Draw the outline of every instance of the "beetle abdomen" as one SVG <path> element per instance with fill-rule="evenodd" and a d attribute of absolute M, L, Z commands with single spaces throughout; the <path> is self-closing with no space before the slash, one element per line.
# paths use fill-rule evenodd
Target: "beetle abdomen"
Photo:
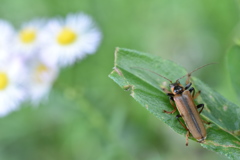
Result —
<path fill-rule="evenodd" d="M 195 105 L 192 99 L 192 97 L 189 91 L 187 90 L 186 89 L 183 93 L 178 95 L 174 96 L 174 100 L 176 104 L 176 106 L 186 125 L 189 131 L 195 139 L 197 139 L 198 142 L 203 142 L 206 138 L 206 131 L 202 121 Z"/>

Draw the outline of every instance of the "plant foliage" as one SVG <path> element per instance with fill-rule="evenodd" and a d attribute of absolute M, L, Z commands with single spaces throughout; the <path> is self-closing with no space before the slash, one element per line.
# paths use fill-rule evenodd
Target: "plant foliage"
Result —
<path fill-rule="evenodd" d="M 173 81 L 181 77 L 187 73 L 184 68 L 170 61 L 151 55 L 128 49 L 117 48 L 115 54 L 115 64 L 114 69 L 109 76 L 112 79 L 126 91 L 129 91 L 131 96 L 144 107 L 158 118 L 163 121 L 179 134 L 185 135 L 186 131 L 175 118 L 178 113 L 171 115 L 163 113 L 163 110 L 171 111 L 172 109 L 167 96 L 161 89 L 162 86 L 168 87 L 169 82 L 161 77 L 149 71 L 141 69 L 139 68 L 144 68 L 162 75 Z M 196 78 L 191 79 L 197 90 L 201 90 L 201 95 L 197 98 L 196 103 L 205 103 L 205 108 L 201 114 L 202 118 L 212 123 L 210 125 L 206 125 L 207 135 L 206 141 L 201 145 L 205 148 L 225 155 L 231 159 L 238 159 L 240 156 L 240 120 L 239 122 L 240 107 L 231 102 Z"/>

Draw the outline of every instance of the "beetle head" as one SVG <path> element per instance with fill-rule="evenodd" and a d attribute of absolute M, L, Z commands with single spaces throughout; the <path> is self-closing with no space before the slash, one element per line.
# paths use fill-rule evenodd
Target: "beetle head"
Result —
<path fill-rule="evenodd" d="M 184 91 L 184 87 L 182 86 L 178 80 L 174 83 L 171 83 L 170 86 L 170 88 L 172 92 L 174 95 L 179 94 L 180 94 Z"/>

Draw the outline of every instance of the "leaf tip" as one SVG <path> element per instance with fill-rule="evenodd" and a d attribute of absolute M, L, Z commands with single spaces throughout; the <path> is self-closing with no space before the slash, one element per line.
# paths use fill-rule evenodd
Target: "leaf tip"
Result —
<path fill-rule="evenodd" d="M 117 64 L 117 53 L 118 53 L 120 48 L 118 47 L 116 47 L 114 54 L 114 65 L 116 68 Z"/>
<path fill-rule="evenodd" d="M 123 76 L 123 74 L 121 70 L 115 66 L 113 69 L 114 69 L 113 72 L 116 72 L 119 76 Z"/>

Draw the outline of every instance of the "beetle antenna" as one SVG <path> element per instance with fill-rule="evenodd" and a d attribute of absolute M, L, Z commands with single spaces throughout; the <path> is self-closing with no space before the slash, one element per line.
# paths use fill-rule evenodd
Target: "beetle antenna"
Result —
<path fill-rule="evenodd" d="M 209 63 L 207 64 L 206 64 L 195 69 L 187 74 L 183 76 L 178 79 L 177 80 L 181 79 L 188 75 L 190 75 L 194 72 L 200 69 L 209 65 L 215 64 L 217 63 Z"/>
<path fill-rule="evenodd" d="M 151 70 L 145 68 L 137 67 L 129 67 L 131 68 L 135 68 L 145 70 L 155 74 L 167 80 L 171 83 L 172 83 L 172 81 L 165 77 Z"/>

